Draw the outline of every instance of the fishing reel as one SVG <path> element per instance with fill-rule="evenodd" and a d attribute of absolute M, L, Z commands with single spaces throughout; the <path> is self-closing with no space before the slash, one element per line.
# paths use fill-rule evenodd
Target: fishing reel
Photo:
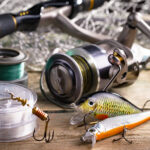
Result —
<path fill-rule="evenodd" d="M 126 47 L 112 40 L 106 40 L 97 45 L 92 44 L 75 48 L 67 51 L 66 54 L 59 53 L 53 54 L 55 55 L 50 56 L 44 69 L 41 78 L 41 90 L 44 95 L 51 101 L 59 106 L 69 108 L 73 107 L 73 104 L 77 102 L 80 98 L 92 93 L 102 90 L 106 90 L 112 86 L 130 85 L 135 82 L 139 74 L 139 67 L 138 63 L 134 58 L 131 51 Z M 47 95 L 45 91 L 44 80 L 44 76 L 45 78 L 46 84 L 49 90 Z"/>
<path fill-rule="evenodd" d="M 98 45 L 90 45 L 78 47 L 68 51 L 66 54 L 55 54 L 49 57 L 45 68 L 43 71 L 41 78 L 41 90 L 44 95 L 51 101 L 59 106 L 69 108 L 73 107 L 73 104 L 79 101 L 80 98 L 101 90 L 105 91 L 111 87 L 129 85 L 135 82 L 138 76 L 141 69 L 146 69 L 146 66 L 150 59 L 150 54 L 148 50 L 143 49 L 139 53 L 139 48 L 133 44 L 135 39 L 137 30 L 141 31 L 150 38 L 150 28 L 148 24 L 143 20 L 139 13 L 138 14 L 134 8 L 129 15 L 126 23 L 121 33 L 116 41 L 112 40 L 108 40 L 111 38 L 104 38 L 100 36 L 86 32 L 77 28 L 72 28 L 76 26 L 67 25 L 68 32 L 70 28 L 74 31 L 74 37 L 76 34 L 80 36 L 80 38 L 97 44 Z M 46 94 L 43 83 L 44 74 L 45 75 L 45 79 L 48 90 L 49 95 Z M 63 24 L 59 22 L 60 26 Z M 138 57 L 135 56 L 138 54 Z"/>

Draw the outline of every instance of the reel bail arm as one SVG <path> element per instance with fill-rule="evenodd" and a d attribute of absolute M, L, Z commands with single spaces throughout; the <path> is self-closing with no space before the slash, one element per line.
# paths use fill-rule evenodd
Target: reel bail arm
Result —
<path fill-rule="evenodd" d="M 124 76 L 121 74 L 125 74 L 127 71 L 127 67 L 126 56 L 121 53 L 121 50 L 117 49 L 115 49 L 112 55 L 111 53 L 108 57 L 109 62 L 113 65 L 118 67 L 118 71 L 117 69 L 116 74 L 114 74 L 108 83 L 103 90 L 103 91 L 107 91 L 113 82 L 118 78 L 120 78 L 119 76 L 121 75 L 123 77 L 121 77 L 121 81 L 122 79 L 125 80 L 125 76 Z"/>

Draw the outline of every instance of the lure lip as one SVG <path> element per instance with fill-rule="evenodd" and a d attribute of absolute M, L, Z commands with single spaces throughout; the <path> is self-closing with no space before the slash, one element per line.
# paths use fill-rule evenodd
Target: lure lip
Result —
<path fill-rule="evenodd" d="M 90 132 L 88 132 L 83 136 L 81 137 L 81 141 L 84 142 L 88 142 L 88 143 L 92 142 L 92 137 L 95 135 Z"/>
<path fill-rule="evenodd" d="M 76 113 L 76 114 L 71 117 L 70 122 L 71 125 L 77 125 L 77 124 L 82 122 L 84 118 L 85 115 L 79 107 L 75 104 L 74 103 L 73 107 Z M 80 119 L 79 116 L 79 115 L 81 115 Z"/>
<path fill-rule="evenodd" d="M 75 115 L 71 117 L 70 121 L 70 125 L 77 125 L 83 122 L 85 114 L 81 112 L 77 112 L 77 114 L 75 114 Z M 80 116 L 79 117 L 79 115 L 80 115 Z"/>
<path fill-rule="evenodd" d="M 87 143 L 92 143 L 92 145 L 93 147 L 96 142 L 96 132 L 97 132 L 95 128 L 93 127 L 89 129 L 88 130 L 85 134 L 86 135 L 83 135 L 80 139 L 82 142 Z"/>

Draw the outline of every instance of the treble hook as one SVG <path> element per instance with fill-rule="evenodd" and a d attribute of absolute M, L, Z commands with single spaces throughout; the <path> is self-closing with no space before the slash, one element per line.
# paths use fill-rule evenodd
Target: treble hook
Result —
<path fill-rule="evenodd" d="M 87 127 L 86 118 L 94 112 L 92 111 L 90 111 L 90 112 L 84 115 L 84 117 L 83 121 L 85 130 L 87 131 Z"/>
<path fill-rule="evenodd" d="M 147 100 L 144 104 L 142 108 L 142 111 L 147 110 L 149 110 L 149 108 L 147 109 L 145 108 L 146 106 L 150 101 L 150 100 Z"/>
<path fill-rule="evenodd" d="M 35 130 L 34 128 L 33 135 L 34 140 L 39 141 L 41 141 L 45 139 L 45 142 L 48 143 L 49 143 L 53 140 L 54 136 L 54 131 L 53 129 L 52 135 L 52 137 L 49 130 L 48 139 L 47 136 L 48 124 L 50 120 L 49 116 L 48 116 L 45 124 L 45 128 L 44 135 L 41 139 L 37 139 L 35 136 Z"/>

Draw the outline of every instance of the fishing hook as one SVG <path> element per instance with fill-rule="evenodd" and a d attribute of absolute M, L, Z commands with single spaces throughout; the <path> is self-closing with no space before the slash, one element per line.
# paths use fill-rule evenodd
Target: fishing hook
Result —
<path fill-rule="evenodd" d="M 83 123 L 84 123 L 85 130 L 87 131 L 87 127 L 86 118 L 87 117 L 92 113 L 94 112 L 92 111 L 90 111 L 90 112 L 84 115 Z"/>
<path fill-rule="evenodd" d="M 146 110 L 149 110 L 149 108 L 147 109 L 145 107 L 150 101 L 150 100 L 147 100 L 144 104 L 142 108 L 142 111 Z"/>
<path fill-rule="evenodd" d="M 124 125 L 123 133 L 122 131 L 122 136 L 121 137 L 117 139 L 113 139 L 112 143 L 113 142 L 115 142 L 120 140 L 123 139 L 130 144 L 132 144 L 132 141 L 130 141 L 125 137 L 126 131 L 127 133 L 127 129 Z"/>
<path fill-rule="evenodd" d="M 37 139 L 35 136 L 35 130 L 34 128 L 33 135 L 34 140 L 39 141 L 43 141 L 45 138 L 45 142 L 48 143 L 49 143 L 53 140 L 54 136 L 54 131 L 53 129 L 52 135 L 52 137 L 50 132 L 49 130 L 48 137 L 47 136 L 48 125 L 50 120 L 49 115 L 48 117 L 45 124 L 45 128 L 44 135 L 41 139 Z"/>
<path fill-rule="evenodd" d="M 19 97 L 14 97 L 14 94 L 10 93 L 7 94 L 10 94 L 12 100 L 15 100 L 22 103 L 23 107 L 24 106 L 26 105 L 32 109 L 32 113 L 38 117 L 43 121 L 45 121 L 45 128 L 44 135 L 41 139 L 37 139 L 35 136 L 35 130 L 34 128 L 33 135 L 34 140 L 39 141 L 41 141 L 45 139 L 46 144 L 47 143 L 49 143 L 53 140 L 54 136 L 54 131 L 53 129 L 52 135 L 52 137 L 49 130 L 48 137 L 47 136 L 48 125 L 50 120 L 50 119 L 49 115 L 41 110 L 40 108 L 36 107 L 32 107 L 27 103 L 28 101 L 27 99 L 23 99 Z"/>

